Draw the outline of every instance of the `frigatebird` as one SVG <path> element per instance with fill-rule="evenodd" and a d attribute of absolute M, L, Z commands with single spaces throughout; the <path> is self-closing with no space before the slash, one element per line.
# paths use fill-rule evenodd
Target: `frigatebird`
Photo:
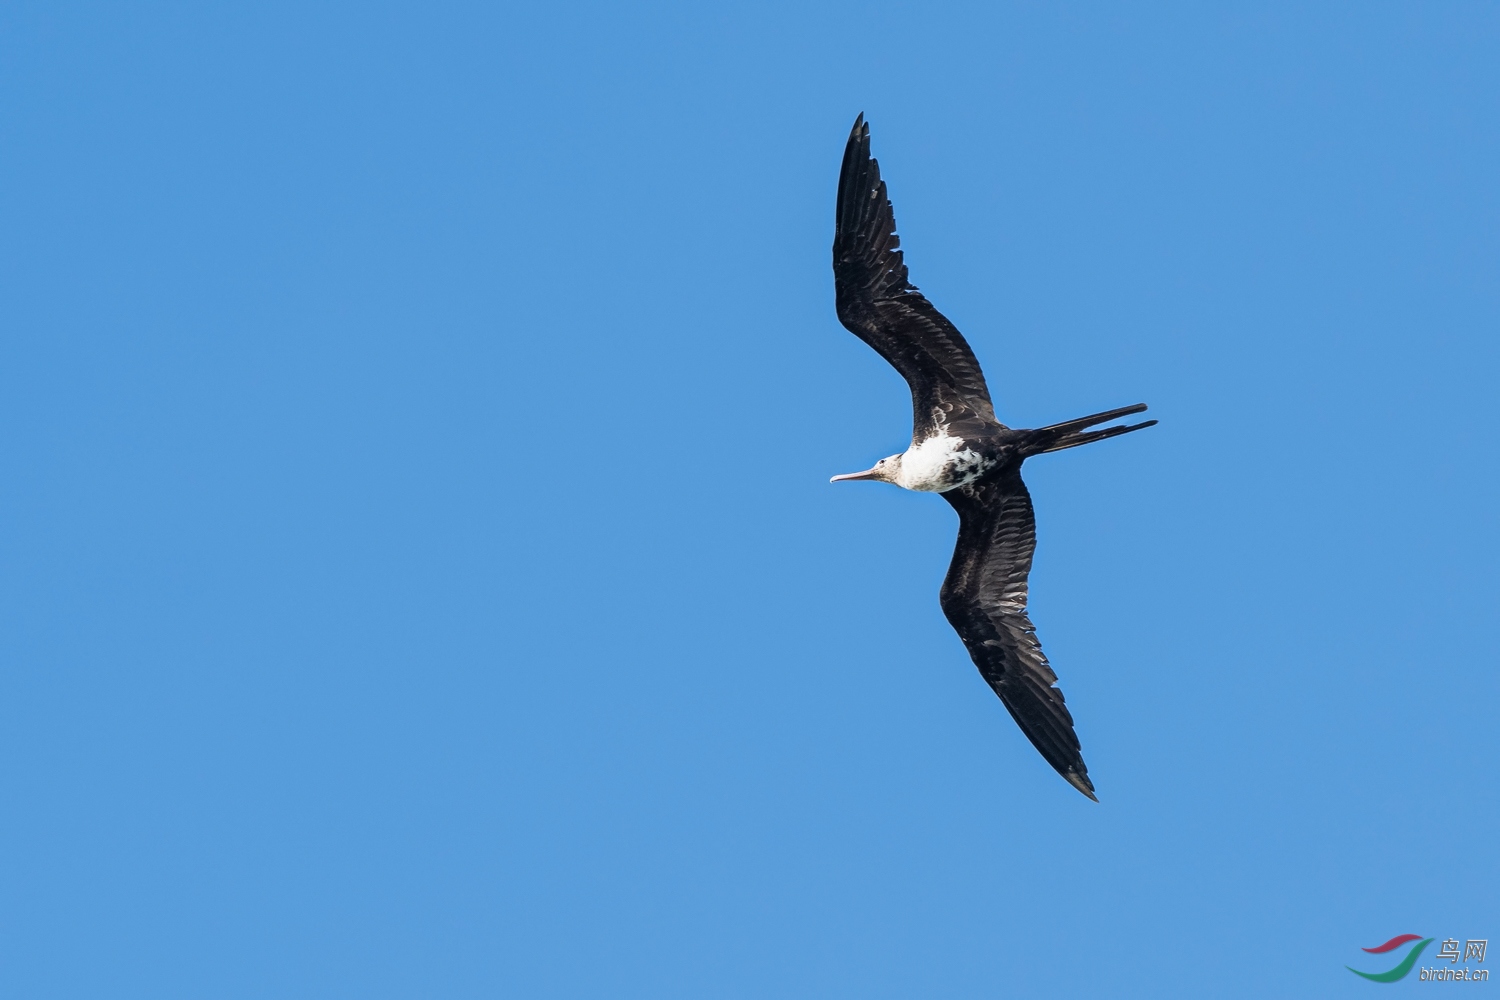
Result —
<path fill-rule="evenodd" d="M 1143 429 L 1157 420 L 1089 429 L 1147 409 L 1145 404 L 1131 405 L 1036 429 L 1011 429 L 997 420 L 979 363 L 961 333 L 910 282 L 885 184 L 870 150 L 870 131 L 861 113 L 845 148 L 838 189 L 833 257 L 837 315 L 844 326 L 882 355 L 909 383 L 913 406 L 913 434 L 906 452 L 882 459 L 867 471 L 833 477 L 832 481 L 875 480 L 941 495 L 959 514 L 959 531 L 953 558 L 940 592 L 941 607 L 984 678 L 1043 758 L 1081 793 L 1096 801 L 1072 718 L 1027 612 L 1028 579 L 1035 547 L 1035 515 L 1020 469 L 1026 459 Z"/>

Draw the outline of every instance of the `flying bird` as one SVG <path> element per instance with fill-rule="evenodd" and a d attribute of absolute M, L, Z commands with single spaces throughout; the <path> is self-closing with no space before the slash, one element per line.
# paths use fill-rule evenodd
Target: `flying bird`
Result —
<path fill-rule="evenodd" d="M 1027 612 L 1028 581 L 1035 545 L 1034 510 L 1020 471 L 1029 457 L 1091 443 L 1152 426 L 1158 421 L 1097 426 L 1148 409 L 1140 403 L 1037 429 L 1011 429 L 997 420 L 979 363 L 963 336 L 910 282 L 885 184 L 870 150 L 870 129 L 860 114 L 847 141 L 838 187 L 833 258 L 837 313 L 841 323 L 889 362 L 909 383 L 913 406 L 913 434 L 906 452 L 882 459 L 867 471 L 832 477 L 832 481 L 874 480 L 941 495 L 960 515 L 956 548 L 940 594 L 941 607 L 984 678 L 1045 760 L 1081 793 L 1096 801 L 1072 718 Z"/>

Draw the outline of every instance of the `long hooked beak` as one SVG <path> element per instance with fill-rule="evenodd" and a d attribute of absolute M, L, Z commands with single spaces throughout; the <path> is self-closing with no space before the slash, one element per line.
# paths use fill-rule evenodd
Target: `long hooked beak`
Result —
<path fill-rule="evenodd" d="M 877 478 L 876 475 L 877 467 L 873 467 L 869 470 L 856 473 L 837 475 L 831 478 L 829 482 L 860 480 L 872 480 Z"/>

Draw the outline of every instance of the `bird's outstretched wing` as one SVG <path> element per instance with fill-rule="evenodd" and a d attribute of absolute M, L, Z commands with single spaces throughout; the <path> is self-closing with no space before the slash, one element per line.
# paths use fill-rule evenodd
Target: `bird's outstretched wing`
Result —
<path fill-rule="evenodd" d="M 960 528 L 955 553 L 940 596 L 944 613 L 963 641 L 980 672 L 1038 751 L 1065 779 L 1090 798 L 1095 799 L 1071 716 L 1026 610 L 1028 591 L 1027 580 L 1035 547 L 1035 521 L 1030 497 L 1017 469 L 942 493 L 960 515 Z"/>
<path fill-rule="evenodd" d="M 870 155 L 869 129 L 861 114 L 854 126 L 845 149 L 838 190 L 833 258 L 838 319 L 886 359 L 909 383 L 913 399 L 915 441 L 932 435 L 938 426 L 968 419 L 996 425 L 991 399 L 979 363 L 960 332 L 909 282 L 890 201 L 876 161 Z"/>

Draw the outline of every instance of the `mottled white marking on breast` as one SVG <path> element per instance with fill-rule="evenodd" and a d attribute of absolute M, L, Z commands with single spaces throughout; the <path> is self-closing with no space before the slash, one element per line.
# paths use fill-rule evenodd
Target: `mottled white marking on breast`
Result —
<path fill-rule="evenodd" d="M 902 456 L 898 484 L 908 489 L 935 492 L 941 492 L 972 481 L 981 475 L 992 465 L 979 453 L 966 447 L 963 439 L 944 434 L 940 434 L 924 440 L 908 449 Z"/>

